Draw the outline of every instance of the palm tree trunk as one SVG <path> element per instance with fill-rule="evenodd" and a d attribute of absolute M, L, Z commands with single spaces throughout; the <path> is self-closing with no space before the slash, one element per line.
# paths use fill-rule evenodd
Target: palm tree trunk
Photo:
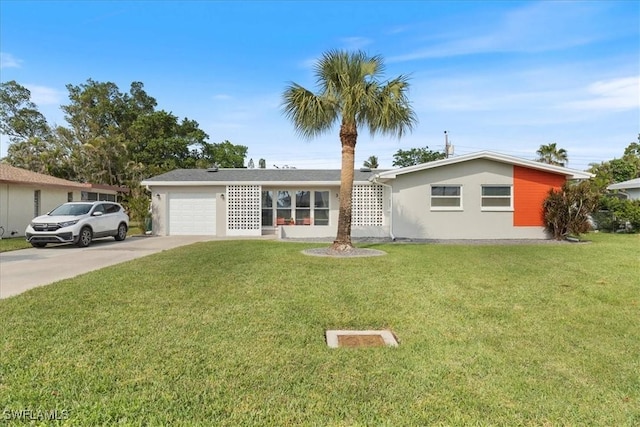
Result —
<path fill-rule="evenodd" d="M 337 236 L 330 249 L 336 251 L 342 252 L 352 250 L 353 246 L 351 240 L 352 199 L 354 175 L 355 148 L 357 140 L 357 130 L 355 124 L 349 126 L 343 122 L 341 126 L 340 135 L 342 150 L 341 180 L 339 198 L 339 212 L 338 219 Z"/>

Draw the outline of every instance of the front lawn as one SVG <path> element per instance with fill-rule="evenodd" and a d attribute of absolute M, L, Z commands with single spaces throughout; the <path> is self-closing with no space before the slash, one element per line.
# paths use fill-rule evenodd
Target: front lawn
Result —
<path fill-rule="evenodd" d="M 520 246 L 372 244 L 363 246 L 387 251 L 384 257 L 341 259 L 306 257 L 300 250 L 318 245 L 269 241 L 218 241 L 191 245 L 105 269 L 0 301 L 0 417 L 26 410 L 48 414 L 56 409 L 66 425 L 312 425 L 327 426 L 377 425 L 400 426 L 423 425 L 590 425 L 629 426 L 640 425 L 640 235 L 589 235 L 589 244 L 545 244 Z M 325 329 L 381 329 L 391 328 L 401 343 L 398 348 L 328 349 L 324 339 Z"/>
<path fill-rule="evenodd" d="M 4 238 L 0 239 L 0 253 L 10 251 L 28 248 L 32 247 L 31 244 L 26 241 L 24 237 L 19 237 L 15 238 Z"/>

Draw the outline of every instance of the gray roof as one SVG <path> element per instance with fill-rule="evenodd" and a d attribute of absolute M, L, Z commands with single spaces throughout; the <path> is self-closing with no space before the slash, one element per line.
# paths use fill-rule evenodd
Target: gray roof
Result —
<path fill-rule="evenodd" d="M 267 183 L 304 182 L 321 182 L 325 183 L 334 182 L 340 184 L 340 169 L 324 170 L 300 169 L 264 169 L 256 168 L 252 169 L 240 168 L 219 168 L 216 172 L 209 169 L 178 169 L 143 180 L 143 185 L 157 184 L 167 182 L 202 182 L 223 183 L 244 182 Z M 384 171 L 375 169 L 367 171 L 356 170 L 354 172 L 354 182 L 367 182 L 372 175 Z"/>
<path fill-rule="evenodd" d="M 610 185 L 607 188 L 611 190 L 616 189 L 631 189 L 640 188 L 640 178 L 636 178 L 630 180 Z"/>

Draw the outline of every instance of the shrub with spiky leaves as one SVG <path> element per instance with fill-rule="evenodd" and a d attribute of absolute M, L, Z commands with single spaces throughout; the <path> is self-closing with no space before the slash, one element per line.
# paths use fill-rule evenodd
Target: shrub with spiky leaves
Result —
<path fill-rule="evenodd" d="M 547 198 L 544 203 L 544 218 L 547 231 L 551 234 L 554 239 L 560 240 L 569 235 L 579 236 L 591 230 L 591 224 L 589 218 L 590 214 L 597 208 L 598 202 L 598 197 L 591 189 L 590 185 L 586 180 L 578 183 L 566 182 L 560 190 L 551 189 Z"/>

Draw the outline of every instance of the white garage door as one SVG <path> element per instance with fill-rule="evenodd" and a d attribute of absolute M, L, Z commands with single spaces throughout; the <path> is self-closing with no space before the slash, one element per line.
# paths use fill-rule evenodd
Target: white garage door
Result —
<path fill-rule="evenodd" d="M 169 235 L 216 235 L 216 201 L 215 194 L 196 193 L 171 193 L 169 199 Z"/>

